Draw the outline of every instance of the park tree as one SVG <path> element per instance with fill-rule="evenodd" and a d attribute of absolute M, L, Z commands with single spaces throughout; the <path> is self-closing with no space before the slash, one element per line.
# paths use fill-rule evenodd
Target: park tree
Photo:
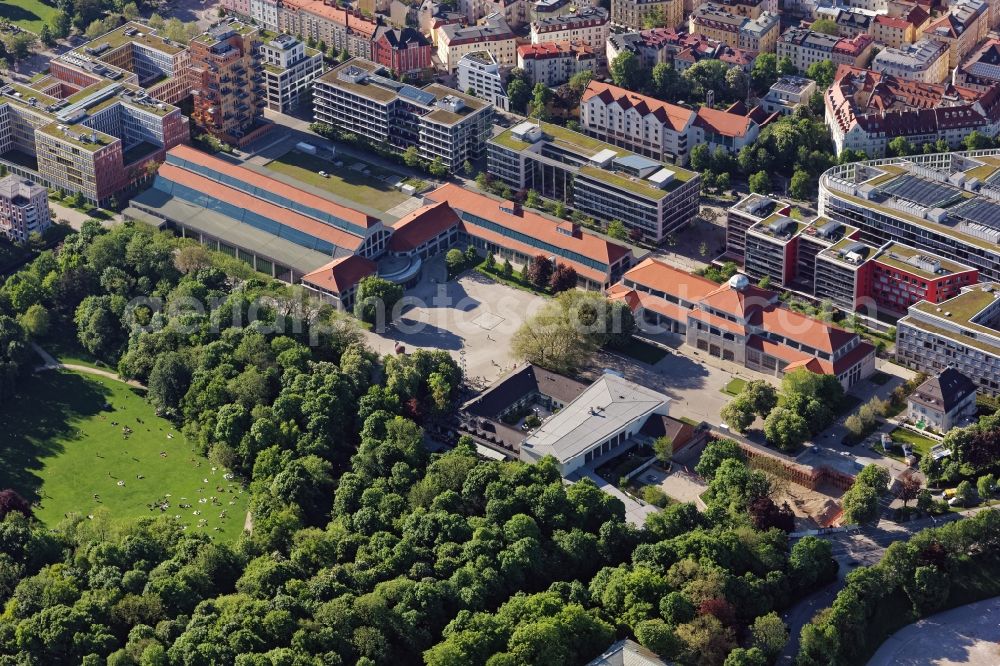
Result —
<path fill-rule="evenodd" d="M 63 39 L 69 36 L 72 26 L 72 17 L 65 11 L 59 10 L 50 17 L 49 22 L 52 34 L 57 39 Z"/>
<path fill-rule="evenodd" d="M 758 56 L 754 63 L 751 73 L 751 81 L 756 91 L 767 91 L 776 80 L 778 75 L 777 68 L 777 56 L 772 53 L 763 53 Z"/>
<path fill-rule="evenodd" d="M 876 522 L 878 518 L 879 496 L 875 489 L 867 485 L 855 483 L 843 496 L 841 500 L 843 512 L 843 523 L 848 524 L 862 525 Z"/>
<path fill-rule="evenodd" d="M 976 503 L 977 496 L 975 488 L 969 480 L 962 480 L 955 489 L 954 499 L 956 505 L 966 507 L 971 506 Z"/>
<path fill-rule="evenodd" d="M 996 490 L 997 485 L 996 481 L 996 477 L 992 472 L 979 477 L 977 481 L 977 492 L 980 499 L 985 500 L 993 496 Z"/>
<path fill-rule="evenodd" d="M 834 36 L 838 35 L 839 28 L 836 22 L 830 19 L 817 19 L 811 24 L 810 28 L 814 31 Z"/>
<path fill-rule="evenodd" d="M 532 100 L 529 105 L 529 116 L 543 121 L 549 118 L 549 112 L 548 107 L 552 99 L 553 93 L 551 89 L 546 85 L 542 83 L 537 83 L 532 90 Z"/>
<path fill-rule="evenodd" d="M 613 59 L 609 68 L 610 75 L 615 85 L 630 90 L 638 90 L 640 86 L 641 64 L 639 60 L 635 54 L 628 50 L 624 50 Z"/>
<path fill-rule="evenodd" d="M 403 297 L 403 290 L 401 286 L 376 276 L 369 276 L 364 278 L 359 282 L 355 298 L 354 314 L 363 321 L 369 323 L 382 323 L 387 321 L 392 312 L 394 307 Z"/>
<path fill-rule="evenodd" d="M 49 25 L 47 24 L 43 24 L 38 35 L 40 41 L 47 47 L 53 46 L 56 42 L 55 38 Z"/>
<path fill-rule="evenodd" d="M 185 357 L 177 352 L 168 352 L 158 355 L 148 378 L 149 399 L 157 408 L 168 412 L 177 409 L 186 394 L 191 382 L 191 370 Z"/>
<path fill-rule="evenodd" d="M 0 522 L 3 522 L 7 515 L 13 512 L 18 512 L 25 516 L 30 518 L 33 514 L 30 502 L 23 497 L 16 491 L 8 488 L 0 491 Z"/>
<path fill-rule="evenodd" d="M 532 90 L 526 80 L 522 77 L 516 77 L 512 74 L 507 87 L 507 91 L 511 110 L 518 113 L 525 113 L 527 110 L 527 106 L 532 97 Z"/>
<path fill-rule="evenodd" d="M 29 56 L 36 43 L 37 39 L 32 33 L 25 31 L 9 32 L 3 36 L 2 41 L 8 55 L 15 61 L 19 61 Z"/>
<path fill-rule="evenodd" d="M 753 423 L 756 417 L 752 402 L 747 398 L 742 395 L 735 398 L 722 408 L 720 415 L 724 423 L 730 428 L 739 433 L 745 432 L 749 426 Z"/>
<path fill-rule="evenodd" d="M 809 200 L 812 196 L 814 188 L 814 184 L 812 179 L 808 173 L 802 170 L 796 170 L 793 174 L 789 187 L 789 194 L 794 198 L 800 200 Z"/>
<path fill-rule="evenodd" d="M 548 286 L 554 270 L 552 262 L 545 255 L 539 254 L 534 257 L 531 261 L 528 268 L 527 275 L 528 280 L 538 289 L 544 289 Z"/>
<path fill-rule="evenodd" d="M 761 650 L 767 658 L 768 663 L 772 663 L 782 652 L 789 638 L 788 629 L 776 611 L 755 618 L 750 628 L 753 639 L 753 645 Z"/>
<path fill-rule="evenodd" d="M 45 336 L 49 330 L 51 319 L 48 309 L 40 303 L 34 303 L 28 307 L 18 319 L 18 321 L 25 332 L 30 338 L 37 339 Z"/>
<path fill-rule="evenodd" d="M 818 90 L 825 90 L 833 83 L 836 72 L 836 66 L 829 60 L 822 60 L 814 63 L 809 66 L 806 71 L 806 77 L 816 81 Z"/>
<path fill-rule="evenodd" d="M 905 137 L 899 136 L 888 142 L 886 149 L 886 154 L 889 156 L 907 156 L 912 154 L 916 151 L 914 147 Z"/>
<path fill-rule="evenodd" d="M 762 194 L 766 194 L 770 192 L 771 188 L 771 182 L 770 175 L 765 171 L 762 170 L 750 175 L 748 183 L 751 192 Z"/>
<path fill-rule="evenodd" d="M 764 432 L 768 442 L 776 446 L 783 451 L 792 451 L 796 449 L 809 437 L 810 427 L 803 415 L 786 407 L 777 407 L 769 414 L 764 423 Z"/>
<path fill-rule="evenodd" d="M 704 99 L 708 90 L 714 91 L 717 102 L 732 99 L 732 90 L 727 79 L 727 74 L 730 70 L 729 66 L 720 60 L 712 59 L 705 59 L 695 63 L 684 71 L 683 78 L 688 81 L 695 97 L 699 99 Z"/>
<path fill-rule="evenodd" d="M 628 236 L 628 232 L 624 224 L 619 220 L 616 219 L 609 221 L 606 232 L 612 238 L 618 240 L 627 240 Z"/>
<path fill-rule="evenodd" d="M 461 271 L 465 264 L 465 256 L 462 251 L 456 248 L 451 248 L 446 254 L 445 260 L 449 276 L 455 276 Z"/>
<path fill-rule="evenodd" d="M 963 138 L 962 143 L 964 149 L 971 151 L 988 149 L 994 147 L 994 141 L 988 136 L 975 129 Z"/>
<path fill-rule="evenodd" d="M 737 442 L 727 439 L 716 439 L 708 442 L 694 470 L 705 479 L 711 481 L 714 477 L 717 470 L 725 460 L 732 459 L 740 461 L 744 460 L 744 455 Z"/>
<path fill-rule="evenodd" d="M 712 156 L 708 144 L 704 143 L 700 143 L 691 148 L 690 159 L 690 164 L 691 168 L 697 171 L 705 171 L 712 168 Z"/>
<path fill-rule="evenodd" d="M 577 272 L 573 267 L 559 262 L 551 276 L 548 284 L 551 293 L 556 294 L 576 287 L 578 279 Z"/>

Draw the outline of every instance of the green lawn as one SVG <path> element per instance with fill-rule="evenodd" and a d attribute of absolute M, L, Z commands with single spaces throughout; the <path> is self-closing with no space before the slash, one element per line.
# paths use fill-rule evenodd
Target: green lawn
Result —
<path fill-rule="evenodd" d="M 747 383 L 746 381 L 740 378 L 732 378 L 721 391 L 734 397 L 740 394 L 745 387 Z"/>
<path fill-rule="evenodd" d="M 185 525 L 231 541 L 242 532 L 249 497 L 237 482 L 224 480 L 225 471 L 196 453 L 170 423 L 158 417 L 139 391 L 116 380 L 70 372 L 41 372 L 22 381 L 20 394 L 0 407 L 0 488 L 11 487 L 42 504 L 35 514 L 46 524 L 55 525 L 71 512 L 88 514 L 103 506 L 117 519 L 165 514 L 175 516 Z M 126 440 L 123 429 L 126 425 L 133 431 Z M 149 505 L 170 504 L 165 511 Z"/>
<path fill-rule="evenodd" d="M 267 168 L 329 192 L 334 195 L 380 211 L 386 211 L 408 199 L 408 196 L 387 183 L 379 180 L 379 176 L 396 176 L 400 175 L 374 166 L 356 158 L 346 156 L 341 158 L 343 165 L 339 168 L 328 160 L 293 150 L 268 164 Z M 366 176 L 359 171 L 351 168 L 358 163 L 364 164 L 372 174 Z M 329 174 L 328 178 L 317 173 L 322 170 Z"/>
<path fill-rule="evenodd" d="M 932 447 L 938 445 L 937 441 L 904 428 L 898 428 L 889 433 L 893 441 L 910 444 L 914 452 L 921 456 L 927 455 Z"/>
<path fill-rule="evenodd" d="M 662 348 L 633 337 L 627 347 L 615 350 L 638 361 L 651 365 L 655 365 L 669 353 Z"/>
<path fill-rule="evenodd" d="M 61 338 L 51 335 L 39 343 L 41 347 L 60 362 L 65 364 L 78 365 L 114 371 L 116 370 L 91 355 L 78 344 L 74 338 Z"/>
<path fill-rule="evenodd" d="M 7 0 L 0 3 L 0 16 L 9 20 L 20 27 L 33 33 L 38 34 L 44 24 L 48 23 L 51 18 L 58 10 L 54 5 L 46 4 L 38 0 L 16 0 L 16 2 Z"/>

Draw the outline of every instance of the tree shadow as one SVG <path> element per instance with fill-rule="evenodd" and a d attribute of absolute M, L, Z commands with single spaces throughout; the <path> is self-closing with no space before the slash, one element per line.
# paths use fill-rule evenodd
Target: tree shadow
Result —
<path fill-rule="evenodd" d="M 18 394 L 0 408 L 0 488 L 13 488 L 31 501 L 40 500 L 41 474 L 45 459 L 61 454 L 69 444 L 81 438 L 75 424 L 79 421 L 104 411 L 109 411 L 107 401 L 111 391 L 79 375 L 68 372 L 47 371 L 38 373 L 21 381 Z"/>
<path fill-rule="evenodd" d="M 43 20 L 37 14 L 25 8 L 9 3 L 0 4 L 0 17 L 8 19 L 12 22 L 27 21 L 38 21 Z"/>

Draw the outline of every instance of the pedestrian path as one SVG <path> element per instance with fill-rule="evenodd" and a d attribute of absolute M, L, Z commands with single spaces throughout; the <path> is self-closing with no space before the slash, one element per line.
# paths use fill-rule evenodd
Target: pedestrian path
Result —
<path fill-rule="evenodd" d="M 32 343 L 33 350 L 43 359 L 43 364 L 35 368 L 35 371 L 45 371 L 62 369 L 99 376 L 121 382 L 137 388 L 145 389 L 146 386 L 135 380 L 127 380 L 121 377 L 116 373 L 98 368 L 76 364 L 66 364 L 60 362 L 36 343 Z"/>

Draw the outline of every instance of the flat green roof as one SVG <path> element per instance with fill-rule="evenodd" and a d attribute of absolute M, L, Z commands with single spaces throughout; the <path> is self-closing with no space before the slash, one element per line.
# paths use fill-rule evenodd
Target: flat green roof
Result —
<path fill-rule="evenodd" d="M 72 138 L 66 131 L 60 130 L 58 123 L 52 123 L 37 129 L 39 131 L 86 150 L 90 152 L 96 152 L 111 144 L 118 139 L 102 132 L 94 130 L 81 124 L 72 125 L 67 127 L 68 132 L 72 132 L 82 136 L 91 136 L 96 134 L 97 139 L 97 143 Z"/>
<path fill-rule="evenodd" d="M 146 25 L 135 22 L 129 22 L 111 31 L 72 50 L 74 52 L 93 57 L 101 58 L 103 54 L 94 56 L 86 52 L 86 48 L 99 46 L 105 43 L 109 44 L 112 50 L 129 43 L 136 43 L 173 55 L 184 50 L 185 47 L 174 42 L 167 42 L 162 38 L 154 34 L 153 29 Z M 131 29 L 138 30 L 137 34 L 128 36 L 123 33 Z"/>
<path fill-rule="evenodd" d="M 973 317 L 995 301 L 997 293 L 995 284 L 992 292 L 983 292 L 980 285 L 972 288 L 950 299 L 937 304 L 923 301 L 913 306 L 917 310 L 930 314 L 943 316 L 943 312 L 951 312 L 950 320 L 976 328 L 1000 337 L 1000 330 L 994 329 L 970 322 Z M 936 311 L 940 308 L 941 312 Z"/>
<path fill-rule="evenodd" d="M 972 270 L 972 268 L 943 258 L 932 253 L 919 250 L 909 246 L 895 243 L 885 248 L 877 258 L 881 263 L 931 279 L 940 277 L 964 271 Z M 924 256 L 939 262 L 945 273 L 932 273 L 906 262 L 905 260 L 916 256 Z M 897 259 L 888 255 L 891 253 L 897 255 L 903 259 Z"/>
<path fill-rule="evenodd" d="M 673 188 L 662 189 L 642 179 L 628 177 L 615 172 L 602 169 L 588 165 L 579 168 L 580 173 L 591 177 L 598 181 L 617 187 L 648 198 L 657 200 L 665 198 Z"/>

